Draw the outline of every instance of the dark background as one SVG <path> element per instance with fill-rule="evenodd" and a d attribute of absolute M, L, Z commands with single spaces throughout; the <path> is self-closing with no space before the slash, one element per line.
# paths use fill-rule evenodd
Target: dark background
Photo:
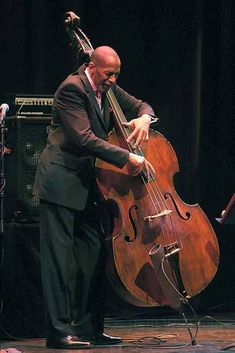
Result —
<path fill-rule="evenodd" d="M 61 81 L 71 72 L 77 69 L 77 60 L 64 28 L 64 16 L 67 11 L 73 11 L 81 17 L 81 27 L 90 39 L 93 46 L 110 45 L 119 53 L 122 61 L 122 69 L 118 83 L 132 94 L 149 102 L 154 108 L 160 119 L 158 129 L 172 144 L 177 154 L 180 166 L 180 174 L 175 177 L 175 186 L 182 199 L 189 204 L 199 203 L 207 215 L 216 232 L 221 251 L 221 259 L 218 271 L 214 280 L 196 299 L 195 304 L 198 310 L 210 312 L 214 310 L 234 311 L 235 289 L 234 275 L 235 241 L 234 225 L 219 225 L 215 220 L 226 206 L 234 192 L 235 168 L 234 147 L 235 83 L 234 64 L 235 40 L 235 2 L 231 0 L 131 0 L 116 1 L 112 0 L 72 1 L 53 0 L 49 1 L 6 0 L 1 2 L 0 31 L 0 94 L 16 93 L 35 94 L 53 94 Z M 12 230 L 10 225 L 10 234 L 5 242 L 6 248 L 5 271 L 3 289 L 12 287 L 9 283 L 15 275 L 15 262 L 12 254 L 24 256 L 25 246 L 28 250 L 29 238 L 38 234 L 36 225 L 30 231 L 19 228 Z M 10 293 L 24 291 L 31 283 L 26 284 L 19 280 Z M 5 296 L 5 321 L 14 304 L 8 305 L 9 295 Z M 19 239 L 18 233 L 22 234 L 21 249 L 17 247 L 18 242 L 13 241 L 15 236 Z M 32 250 L 38 259 L 38 245 L 33 242 L 36 251 Z M 35 294 L 29 298 L 33 303 L 35 314 Z M 119 306 L 126 309 L 126 304 L 117 300 Z M 24 277 L 30 266 L 23 267 Z"/>

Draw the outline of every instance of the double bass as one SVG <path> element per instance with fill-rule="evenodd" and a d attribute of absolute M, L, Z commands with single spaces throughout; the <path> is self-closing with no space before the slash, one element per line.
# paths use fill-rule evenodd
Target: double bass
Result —
<path fill-rule="evenodd" d="M 120 169 L 101 160 L 96 161 L 96 176 L 98 185 L 103 196 L 104 202 L 112 221 L 106 241 L 108 250 L 107 274 L 117 293 L 123 298 L 132 304 L 138 306 L 157 306 L 168 305 L 174 308 L 180 308 L 182 299 L 190 298 L 201 292 L 211 281 L 215 275 L 219 262 L 219 249 L 217 239 L 211 224 L 198 204 L 190 205 L 182 201 L 174 188 L 173 179 L 174 174 L 179 171 L 179 164 L 175 153 L 171 145 L 163 135 L 156 131 L 150 130 L 149 139 L 143 148 L 136 149 L 132 143 L 126 143 L 131 130 L 123 126 L 126 119 L 111 88 L 108 90 L 107 96 L 115 121 L 115 129 L 109 133 L 109 143 L 117 145 L 146 158 L 152 165 L 157 172 L 146 175 L 144 171 L 136 176 L 129 175 L 127 168 Z M 66 30 L 74 47 L 77 49 L 78 57 L 83 60 L 88 60 L 94 50 L 90 41 L 79 27 L 80 18 L 72 12 L 67 12 L 65 22 Z"/>

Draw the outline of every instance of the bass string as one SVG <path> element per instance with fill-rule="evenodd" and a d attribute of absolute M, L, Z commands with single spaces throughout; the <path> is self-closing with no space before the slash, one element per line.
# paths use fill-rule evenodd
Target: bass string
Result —
<path fill-rule="evenodd" d="M 150 171 L 151 176 L 150 181 L 146 180 L 146 178 L 144 172 L 141 172 L 140 175 L 141 178 L 143 183 L 144 183 L 150 198 L 151 198 L 154 205 L 157 204 L 160 206 L 158 211 L 156 208 L 156 215 L 163 213 L 163 215 L 159 217 L 167 217 L 167 219 L 171 222 L 167 222 L 161 223 L 161 227 L 163 232 L 163 236 L 165 243 L 165 244 L 169 244 L 173 243 L 177 239 L 178 241 L 178 236 L 177 236 L 175 227 L 174 227 L 172 218 L 171 213 L 168 213 L 164 214 L 164 211 L 170 211 L 172 210 L 168 210 L 168 206 L 158 184 L 154 174 Z M 162 203 L 164 207 L 163 208 L 159 205 Z"/>
<path fill-rule="evenodd" d="M 127 129 L 125 129 L 122 123 L 127 121 L 116 99 L 112 90 L 110 89 L 107 93 L 107 97 L 112 109 L 118 125 L 118 127 L 120 130 L 124 138 L 127 139 L 129 134 L 128 133 Z"/>
<path fill-rule="evenodd" d="M 128 129 L 124 128 L 122 123 L 127 121 L 111 89 L 108 92 L 108 98 L 115 115 L 116 120 L 124 138 L 127 139 L 130 134 L 130 129 Z M 160 212 L 164 210 L 161 208 L 160 204 L 157 197 L 156 197 L 154 192 L 152 192 L 154 196 L 151 195 L 151 193 L 147 187 L 147 183 L 146 183 L 144 174 L 145 173 L 141 172 L 141 177 L 148 191 L 150 197 L 152 201 L 154 208 L 157 207 L 154 205 L 158 204 L 159 210 L 156 209 L 156 212 Z M 161 195 L 161 191 L 160 191 L 159 187 L 155 187 L 157 193 L 160 199 L 161 198 L 162 200 L 163 205 L 165 202 L 163 195 Z M 139 149 L 135 151 L 135 153 L 143 157 L 144 157 L 143 150 Z M 152 180 L 155 180 L 155 177 L 151 170 L 150 172 L 150 176 Z M 128 144 L 129 150 L 132 151 L 132 147 Z M 154 198 L 156 201 L 158 202 L 154 202 Z"/>
<path fill-rule="evenodd" d="M 144 184 L 151 201 L 154 209 L 156 213 L 156 215 L 168 209 L 167 204 L 158 184 L 157 183 L 154 173 L 150 169 L 150 175 L 149 175 L 151 182 L 146 182 L 146 178 L 143 170 L 140 174 L 141 179 Z M 109 102 L 113 111 L 119 128 L 124 138 L 127 139 L 132 130 L 124 128 L 122 123 L 127 121 L 116 99 L 112 90 L 110 89 L 107 94 Z M 163 233 L 163 237 L 166 244 L 174 242 L 173 235 L 176 237 L 175 230 L 173 224 L 171 215 L 169 214 L 162 217 L 170 217 L 170 233 L 169 231 L 166 233 L 162 226 Z M 135 153 L 143 157 L 145 156 L 141 148 L 135 150 Z M 129 150 L 133 152 L 133 148 L 128 143 Z M 170 234 L 166 237 L 165 233 Z M 169 237 L 171 239 L 166 239 Z M 169 224 L 168 227 L 169 229 Z"/>
<path fill-rule="evenodd" d="M 125 139 L 127 139 L 130 134 L 130 129 L 125 129 L 122 123 L 127 121 L 111 89 L 108 92 L 108 98 L 110 102 L 112 108 L 119 128 L 121 132 Z M 156 212 L 159 212 L 164 211 L 161 208 L 160 204 L 156 196 L 155 197 L 151 195 L 151 193 L 147 187 L 147 183 L 146 183 L 144 174 L 145 173 L 141 172 L 141 177 L 146 187 L 153 204 L 154 209 L 156 206 L 154 205 L 158 204 L 159 210 L 156 209 Z M 159 188 L 156 188 L 157 193 L 164 203 L 164 198 Z M 141 149 L 140 149 L 133 151 L 138 155 L 144 157 L 144 155 Z M 150 171 L 150 177 L 154 180 L 156 179 L 155 178 L 154 174 Z M 132 151 L 132 147 L 128 143 L 129 150 Z M 154 202 L 154 198 L 155 198 L 157 202 Z M 153 195 L 155 194 L 153 191 Z"/>

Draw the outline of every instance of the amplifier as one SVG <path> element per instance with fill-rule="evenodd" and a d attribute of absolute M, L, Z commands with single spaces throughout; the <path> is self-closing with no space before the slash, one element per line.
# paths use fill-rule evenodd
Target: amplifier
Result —
<path fill-rule="evenodd" d="M 0 103 L 7 103 L 9 106 L 9 111 L 7 115 L 12 116 L 16 116 L 16 118 L 22 118 L 24 117 L 32 119 L 35 117 L 48 117 L 52 116 L 52 109 L 53 95 L 42 95 L 10 94 L 0 95 Z"/>
<path fill-rule="evenodd" d="M 33 195 L 33 187 L 37 166 L 40 156 L 46 145 L 48 133 L 51 125 L 51 118 L 45 116 L 37 117 L 20 117 L 17 115 L 7 121 L 7 128 L 6 143 L 9 149 L 9 152 L 6 156 L 5 161 L 6 181 L 5 196 L 5 208 L 4 212 L 6 221 L 9 222 L 25 222 L 23 223 L 38 221 L 39 211 L 39 199 Z"/>

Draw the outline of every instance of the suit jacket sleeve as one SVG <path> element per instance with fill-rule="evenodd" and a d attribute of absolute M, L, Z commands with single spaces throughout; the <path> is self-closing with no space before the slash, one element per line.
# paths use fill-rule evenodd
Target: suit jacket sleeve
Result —
<path fill-rule="evenodd" d="M 112 145 L 106 141 L 107 139 L 107 133 L 102 129 L 93 105 L 91 101 L 91 93 L 89 94 L 78 87 L 78 85 L 73 83 L 66 83 L 62 88 L 57 91 L 54 102 L 54 107 L 58 116 L 60 116 L 63 123 L 62 125 L 64 130 L 65 140 L 64 144 L 65 148 L 69 145 L 81 156 L 91 156 L 99 158 L 118 167 L 122 168 L 128 160 L 129 152 L 126 150 L 117 146 Z"/>

